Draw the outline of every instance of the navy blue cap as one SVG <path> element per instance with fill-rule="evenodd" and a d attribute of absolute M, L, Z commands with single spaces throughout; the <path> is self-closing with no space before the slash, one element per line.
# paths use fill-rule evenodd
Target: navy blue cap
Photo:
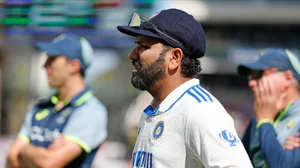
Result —
<path fill-rule="evenodd" d="M 159 30 L 183 44 L 180 45 L 164 35 L 155 30 L 155 29 L 152 25 L 145 21 L 139 26 L 117 26 L 117 29 L 121 32 L 125 34 L 133 36 L 142 35 L 151 37 L 161 39 L 165 42 L 172 47 L 177 48 L 181 48 L 184 53 L 193 58 L 199 58 L 205 56 L 206 46 L 206 40 L 204 31 L 200 23 L 195 20 L 193 16 L 181 10 L 177 9 L 166 9 L 168 10 L 163 10 L 149 20 L 155 25 L 156 25 Z"/>
<path fill-rule="evenodd" d="M 287 49 L 279 48 L 267 48 L 260 53 L 259 58 L 259 59 L 254 62 L 247 63 L 239 65 L 237 69 L 239 74 L 243 76 L 246 76 L 250 74 L 252 70 L 263 70 L 269 68 L 276 68 L 280 71 L 292 70 L 294 77 L 298 80 L 300 80 L 300 65 L 299 60 L 292 52 Z"/>
<path fill-rule="evenodd" d="M 42 51 L 47 52 L 45 53 L 49 56 L 65 56 L 69 59 L 74 60 L 72 59 L 77 59 L 80 61 L 81 65 L 81 69 L 85 70 L 90 64 L 92 60 L 93 56 L 93 49 L 89 42 L 84 38 L 82 37 L 77 36 L 73 34 L 62 34 L 54 39 L 52 42 L 41 42 L 37 43 L 37 47 Z"/>

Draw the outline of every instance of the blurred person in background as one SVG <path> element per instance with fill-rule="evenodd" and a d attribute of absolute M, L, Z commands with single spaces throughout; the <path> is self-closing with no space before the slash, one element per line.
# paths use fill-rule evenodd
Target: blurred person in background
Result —
<path fill-rule="evenodd" d="M 48 98 L 40 100 L 27 115 L 18 136 L 10 148 L 7 161 L 7 168 L 13 168 L 24 167 L 28 168 L 41 167 L 62 168 L 60 167 L 84 168 L 88 168 L 91 164 L 99 146 L 107 138 L 107 111 L 103 104 L 95 97 L 90 89 L 84 82 L 84 75 L 85 71 L 91 63 L 93 55 L 93 50 L 90 44 L 85 38 L 70 34 L 64 34 L 57 37 L 50 43 L 46 42 L 37 44 L 40 50 L 45 51 L 48 57 L 43 67 L 47 70 L 48 83 L 50 87 L 57 88 L 58 93 Z"/>
<path fill-rule="evenodd" d="M 137 138 L 137 133 L 139 125 L 139 120 L 143 110 L 150 104 L 153 99 L 153 98 L 149 92 L 145 91 L 143 91 L 132 101 L 129 107 L 126 112 L 126 116 L 125 114 L 124 119 L 123 125 L 124 133 L 128 142 L 127 146 L 131 151 L 129 152 L 131 152 L 134 146 L 136 138 Z"/>
<path fill-rule="evenodd" d="M 255 168 L 267 167 L 274 168 L 300 168 L 300 150 L 297 146 L 297 138 L 298 134 L 294 134 L 300 129 L 300 101 L 299 96 L 300 64 L 298 59 L 293 53 L 286 49 L 278 48 L 267 48 L 261 52 L 257 60 L 253 62 L 243 64 L 238 66 L 238 73 L 243 76 L 248 77 L 248 86 L 252 89 L 254 96 L 254 106 L 255 118 L 251 120 L 245 133 L 243 139 L 243 143 Z"/>
<path fill-rule="evenodd" d="M 131 80 L 133 86 L 142 91 L 146 90 L 154 97 L 149 106 L 145 108 L 140 119 L 139 126 L 137 132 L 138 135 L 132 155 L 132 167 L 136 168 L 153 167 L 175 168 L 226 167 L 252 167 L 251 163 L 243 146 L 239 139 L 234 127 L 234 123 L 232 119 L 217 99 L 206 90 L 201 87 L 198 79 L 193 78 L 201 71 L 200 58 L 205 55 L 206 41 L 204 32 L 200 23 L 195 20 L 194 17 L 183 11 L 176 9 L 168 9 L 160 12 L 149 19 L 135 12 L 132 17 L 128 26 L 117 26 L 118 30 L 128 35 L 136 37 L 136 46 L 129 55 L 134 67 Z"/>

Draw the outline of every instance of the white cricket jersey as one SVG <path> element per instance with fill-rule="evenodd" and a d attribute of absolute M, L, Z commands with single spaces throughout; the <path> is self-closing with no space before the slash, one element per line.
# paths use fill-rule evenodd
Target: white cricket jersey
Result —
<path fill-rule="evenodd" d="M 201 168 L 206 167 L 223 168 L 227 167 L 234 168 L 248 168 L 252 167 L 251 163 L 245 150 L 238 136 L 234 127 L 234 123 L 232 119 L 217 99 L 199 85 L 199 79 L 191 79 L 172 91 L 156 109 L 152 110 L 151 105 L 147 107 L 141 117 L 138 130 L 138 135 L 132 156 L 132 164 L 134 168 Z"/>

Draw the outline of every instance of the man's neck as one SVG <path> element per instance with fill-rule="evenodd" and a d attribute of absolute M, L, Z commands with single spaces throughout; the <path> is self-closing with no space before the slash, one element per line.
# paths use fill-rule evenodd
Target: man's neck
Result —
<path fill-rule="evenodd" d="M 179 78 L 181 79 L 173 80 L 161 80 L 155 83 L 148 91 L 153 97 L 154 99 L 152 103 L 152 107 L 153 109 L 157 108 L 170 93 L 178 87 L 184 83 L 191 79 L 192 78 Z"/>
<path fill-rule="evenodd" d="M 82 78 L 78 77 L 79 78 L 74 78 L 69 80 L 65 85 L 59 88 L 59 100 L 62 101 L 69 101 L 84 89 L 86 86 Z"/>

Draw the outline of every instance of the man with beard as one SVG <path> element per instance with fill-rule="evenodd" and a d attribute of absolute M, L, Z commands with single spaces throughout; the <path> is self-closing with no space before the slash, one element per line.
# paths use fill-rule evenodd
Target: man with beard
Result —
<path fill-rule="evenodd" d="M 16 168 L 20 167 L 29 168 L 43 167 L 56 168 L 89 168 L 100 145 L 106 138 L 107 134 L 107 112 L 105 107 L 96 97 L 91 90 L 84 82 L 84 73 L 92 61 L 93 54 L 93 50 L 90 44 L 85 38 L 77 36 L 73 34 L 64 34 L 57 37 L 51 42 L 46 42 L 38 43 L 38 47 L 48 55 L 47 59 L 44 65 L 47 73 L 48 81 L 49 86 L 57 89 L 57 94 L 41 100 L 35 104 L 31 111 L 27 114 L 18 136 L 12 145 L 9 152 L 7 162 L 7 168 Z"/>
<path fill-rule="evenodd" d="M 242 167 L 247 168 L 252 166 L 245 150 L 235 130 L 233 121 L 226 111 L 217 99 L 207 91 L 199 85 L 199 80 L 194 78 L 201 70 L 199 58 L 205 55 L 206 44 L 205 35 L 201 25 L 190 15 L 183 11 L 176 9 L 163 10 L 163 11 L 149 19 L 135 12 L 132 17 L 128 26 L 117 26 L 118 30 L 128 35 L 135 36 L 137 45 L 131 52 L 129 56 L 135 68 L 133 69 L 131 82 L 135 88 L 142 90 L 147 90 L 154 98 L 151 104 L 145 108 L 140 120 L 138 131 L 138 135 L 132 155 L 132 166 L 135 168 L 190 168 L 213 167 Z"/>

